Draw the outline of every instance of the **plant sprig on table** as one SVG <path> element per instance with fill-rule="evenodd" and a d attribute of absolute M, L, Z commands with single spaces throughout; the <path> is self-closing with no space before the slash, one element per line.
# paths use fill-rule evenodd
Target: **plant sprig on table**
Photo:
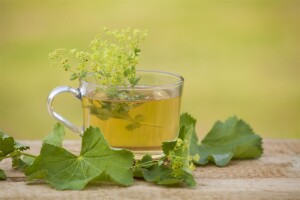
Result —
<path fill-rule="evenodd" d="M 36 156 L 23 152 L 31 147 L 22 144 L 20 143 L 15 141 L 13 137 L 7 135 L 3 132 L 0 129 L 0 161 L 9 158 L 13 159 L 12 160 L 12 167 L 17 169 L 21 169 L 22 170 L 31 165 L 35 157 Z M 0 180 L 2 180 L 6 179 L 6 176 L 3 170 L 0 169 Z"/>
<path fill-rule="evenodd" d="M 248 159 L 260 157 L 263 153 L 261 137 L 255 134 L 249 125 L 235 117 L 228 118 L 224 123 L 217 122 L 203 140 L 199 143 L 195 130 L 196 120 L 186 113 L 181 115 L 180 120 L 180 129 L 178 137 L 173 141 L 165 142 L 161 145 L 165 156 L 157 160 L 153 159 L 150 155 L 146 155 L 140 160 L 134 160 L 133 153 L 127 150 L 118 150 L 110 148 L 104 137 L 98 128 L 91 127 L 86 130 L 83 136 L 82 141 L 81 151 L 79 155 L 75 155 L 62 147 L 63 138 L 65 133 L 63 126 L 59 123 L 55 125 L 53 130 L 44 140 L 39 156 L 35 156 L 22 151 L 29 149 L 29 147 L 16 142 L 13 138 L 8 136 L 1 132 L 0 137 L 0 161 L 7 158 L 12 158 L 14 168 L 24 170 L 27 177 L 28 181 L 43 180 L 55 188 L 61 190 L 69 189 L 72 190 L 80 190 L 86 187 L 90 182 L 108 182 L 126 186 L 133 185 L 133 177 L 142 178 L 145 180 L 159 185 L 172 186 L 183 186 L 194 187 L 196 183 L 192 172 L 195 168 L 194 164 L 199 165 L 203 165 L 212 162 L 219 166 L 226 166 L 231 159 Z M 0 169 L 0 181 L 7 178 L 3 170 Z"/>

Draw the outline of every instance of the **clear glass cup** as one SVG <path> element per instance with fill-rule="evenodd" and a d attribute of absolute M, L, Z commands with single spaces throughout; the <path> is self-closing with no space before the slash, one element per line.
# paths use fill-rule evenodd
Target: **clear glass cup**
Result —
<path fill-rule="evenodd" d="M 159 71 L 137 70 L 137 77 L 140 77 L 138 84 L 133 87 L 116 86 L 118 87 L 105 86 L 97 84 L 93 75 L 89 75 L 84 80 L 80 80 L 80 84 L 79 88 L 74 88 L 66 86 L 61 86 L 54 89 L 50 94 L 48 98 L 47 105 L 50 115 L 73 131 L 82 135 L 85 129 L 90 126 L 94 126 L 99 128 L 112 148 L 122 148 L 130 150 L 135 154 L 136 158 L 139 158 L 146 153 L 158 158 L 162 153 L 161 146 L 162 142 L 172 140 L 176 138 L 178 134 L 180 113 L 181 97 L 184 80 L 180 75 Z M 56 95 L 63 92 L 67 92 L 71 93 L 76 97 L 81 100 L 83 111 L 83 128 L 78 127 L 55 112 L 52 106 L 53 101 Z"/>

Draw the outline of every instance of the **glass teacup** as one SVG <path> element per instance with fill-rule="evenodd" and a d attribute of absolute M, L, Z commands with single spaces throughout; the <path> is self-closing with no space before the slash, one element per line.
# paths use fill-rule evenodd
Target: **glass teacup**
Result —
<path fill-rule="evenodd" d="M 79 88 L 74 88 L 66 86 L 61 86 L 54 89 L 49 95 L 47 104 L 49 113 L 57 120 L 62 123 L 73 131 L 82 135 L 85 129 L 91 126 L 98 127 L 111 147 L 116 148 L 122 148 L 130 150 L 135 154 L 136 158 L 140 158 L 143 154 L 149 154 L 155 157 L 159 157 L 162 153 L 161 146 L 162 142 L 175 139 L 178 135 L 181 99 L 184 79 L 178 75 L 165 72 L 157 71 L 137 70 L 137 77 L 140 77 L 138 84 L 133 87 L 117 86 L 105 86 L 97 84 L 93 75 L 88 75 L 84 80 L 80 80 L 80 84 Z M 83 128 L 78 127 L 64 118 L 53 110 L 52 105 L 53 100 L 56 95 L 63 92 L 69 92 L 81 100 L 83 111 Z"/>

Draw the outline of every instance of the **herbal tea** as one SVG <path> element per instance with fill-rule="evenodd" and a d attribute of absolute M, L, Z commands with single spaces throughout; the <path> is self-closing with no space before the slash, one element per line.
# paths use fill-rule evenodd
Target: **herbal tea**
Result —
<path fill-rule="evenodd" d="M 62 68 L 66 71 L 71 72 L 71 80 L 79 80 L 79 88 L 74 88 L 66 86 L 61 86 L 54 89 L 48 97 L 47 104 L 47 109 L 51 116 L 76 133 L 82 135 L 84 131 L 81 126 L 77 126 L 53 110 L 52 104 L 54 99 L 58 94 L 67 92 L 72 94 L 82 101 L 82 105 L 84 113 L 84 129 L 91 126 L 99 127 L 110 145 L 115 148 L 123 148 L 134 151 L 136 158 L 140 155 L 148 154 L 161 156 L 162 152 L 161 148 L 162 142 L 175 139 L 177 135 L 179 123 L 180 105 L 180 97 L 182 93 L 184 78 L 179 75 L 161 71 L 147 70 L 137 70 L 136 66 L 139 60 L 141 51 L 140 44 L 144 41 L 148 31 L 128 28 L 120 30 L 111 30 L 104 28 L 91 42 L 89 51 L 82 51 L 74 49 L 68 50 L 61 48 L 55 50 L 48 55 L 52 61 L 52 66 Z"/>
<path fill-rule="evenodd" d="M 151 97 L 145 100 L 137 100 L 133 101 L 123 100 L 103 100 L 91 97 L 84 96 L 82 99 L 82 103 L 84 115 L 84 127 L 94 126 L 99 127 L 110 145 L 115 148 L 124 148 L 132 151 L 136 154 L 143 154 L 148 153 L 154 155 L 158 155 L 162 153 L 161 146 L 162 142 L 165 141 L 172 140 L 177 137 L 180 111 L 180 96 L 172 98 L 158 99 Z"/>

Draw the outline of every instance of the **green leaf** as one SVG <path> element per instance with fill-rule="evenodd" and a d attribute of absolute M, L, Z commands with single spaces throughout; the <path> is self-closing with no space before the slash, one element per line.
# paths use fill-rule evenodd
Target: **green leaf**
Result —
<path fill-rule="evenodd" d="M 198 154 L 197 149 L 198 151 L 198 139 L 195 129 L 196 131 L 196 119 L 191 116 L 191 115 L 187 113 L 182 113 L 180 117 L 180 127 L 185 126 L 194 126 L 193 131 L 191 136 L 190 149 L 189 148 L 190 152 L 188 153 L 193 156 Z"/>
<path fill-rule="evenodd" d="M 184 176 L 184 180 L 183 182 L 189 187 L 195 187 L 197 184 L 197 182 L 196 182 L 194 177 L 192 173 L 185 171 L 184 170 L 184 174 L 183 178 Z"/>
<path fill-rule="evenodd" d="M 107 120 L 112 117 L 115 117 L 113 113 L 107 109 L 103 108 L 98 108 L 95 106 L 91 106 L 90 109 L 90 114 L 95 115 L 100 119 L 103 120 Z"/>
<path fill-rule="evenodd" d="M 126 130 L 132 131 L 135 129 L 140 127 L 144 118 L 143 115 L 137 115 L 134 117 L 129 116 L 129 111 L 134 108 L 139 106 L 143 103 L 137 103 L 127 102 L 125 103 L 104 101 L 90 100 L 90 107 L 89 105 L 90 110 L 90 114 L 94 115 L 98 118 L 102 120 L 107 120 L 111 118 L 121 119 L 130 122 L 132 122 L 125 126 Z M 128 98 L 127 96 L 125 99 Z M 119 93 L 122 94 L 124 93 Z"/>
<path fill-rule="evenodd" d="M 13 157 L 12 160 L 12 167 L 16 169 L 24 169 L 29 166 L 28 165 L 26 162 L 25 162 L 19 157 Z"/>
<path fill-rule="evenodd" d="M 163 165 L 161 166 L 156 165 L 154 166 L 153 166 L 149 169 L 143 169 L 143 176 L 145 179 L 146 180 L 150 182 L 154 182 L 158 184 L 158 185 L 177 186 L 179 186 L 183 184 L 187 185 L 189 187 L 194 187 L 196 184 L 196 182 L 192 174 L 183 170 L 183 173 L 181 177 L 174 177 L 173 173 L 172 175 L 172 170 L 168 167 Z"/>
<path fill-rule="evenodd" d="M 0 180 L 6 180 L 7 177 L 5 173 L 1 168 L 0 170 Z"/>
<path fill-rule="evenodd" d="M 152 155 L 147 154 L 143 156 L 139 163 L 142 164 L 152 163 L 150 162 L 153 161 L 152 157 L 150 156 Z M 145 166 L 145 168 L 149 168 L 151 166 L 147 165 L 149 166 Z"/>
<path fill-rule="evenodd" d="M 165 155 L 169 155 L 170 151 L 173 151 L 176 146 L 177 140 L 173 141 L 165 142 L 162 143 L 162 149 Z"/>
<path fill-rule="evenodd" d="M 12 167 L 16 169 L 24 170 L 26 167 L 31 166 L 35 159 L 35 157 L 34 157 L 23 155 L 24 156 L 20 156 L 12 157 Z"/>
<path fill-rule="evenodd" d="M 162 148 L 165 155 L 171 155 L 173 156 L 182 158 L 182 169 L 188 171 L 189 171 L 189 162 L 190 150 L 189 146 L 191 141 L 192 135 L 192 134 L 194 131 L 194 127 L 193 125 L 189 125 L 187 128 L 185 125 L 182 125 L 179 132 L 178 138 L 176 141 L 164 142 L 163 141 Z"/>
<path fill-rule="evenodd" d="M 143 176 L 145 179 L 146 180 L 150 182 L 155 182 L 159 184 L 160 182 L 165 181 L 169 179 L 173 180 L 174 178 L 171 176 L 172 172 L 169 167 L 165 166 L 162 165 L 162 166 L 155 165 L 148 169 L 143 169 Z M 176 185 L 178 183 L 177 181 Z"/>
<path fill-rule="evenodd" d="M 6 135 L 4 132 L 0 131 L 0 161 L 1 159 L 2 161 L 1 156 L 2 158 L 11 153 L 15 151 L 23 151 L 29 149 L 29 146 L 25 145 L 22 144 L 15 141 L 13 137 Z"/>
<path fill-rule="evenodd" d="M 180 115 L 180 128 L 178 136 L 181 140 L 186 140 L 190 141 L 192 138 L 194 132 L 195 134 L 195 127 L 196 121 L 192 116 L 187 113 L 184 113 Z M 163 150 L 165 155 L 168 155 L 170 151 L 174 149 L 176 145 L 177 141 L 175 140 L 176 141 L 164 142 L 163 141 L 162 148 Z M 187 135 L 187 131 L 186 127 L 189 127 L 189 131 L 191 131 L 191 133 Z"/>
<path fill-rule="evenodd" d="M 109 147 L 100 130 L 97 128 L 90 127 L 85 132 L 82 139 L 82 146 L 80 155 L 78 156 L 71 153 L 65 149 L 60 147 L 45 143 L 42 147 L 40 155 L 35 160 L 33 164 L 25 170 L 26 174 L 30 179 L 41 171 L 47 171 L 39 174 L 45 175 L 44 179 L 55 188 L 62 190 L 66 189 L 77 190 L 83 189 L 88 183 L 94 180 L 102 180 L 101 177 L 105 174 L 116 183 L 127 186 L 133 184 L 133 177 L 131 168 L 133 163 L 133 154 L 126 150 L 114 150 Z"/>
<path fill-rule="evenodd" d="M 156 164 L 154 163 L 152 158 L 151 155 L 147 154 L 143 156 L 141 160 L 136 160 L 135 162 L 135 166 L 133 168 L 133 173 L 134 177 L 143 178 L 143 175 L 142 170 L 143 168 L 147 168 L 146 169 L 151 167 L 152 166 Z"/>
<path fill-rule="evenodd" d="M 52 132 L 44 138 L 43 143 L 51 144 L 55 146 L 61 147 L 62 145 L 63 139 L 65 134 L 64 127 L 62 124 L 58 123 L 56 123 L 54 127 Z"/>
<path fill-rule="evenodd" d="M 196 119 L 191 116 L 191 115 L 187 113 L 184 113 L 180 115 L 180 127 L 184 126 L 188 127 L 187 126 L 193 125 L 195 128 L 196 123 Z"/>
<path fill-rule="evenodd" d="M 142 171 L 144 179 L 148 181 L 153 182 L 160 185 L 166 185 L 173 186 L 180 185 L 184 184 L 190 187 L 195 187 L 196 183 L 190 169 L 190 162 L 189 151 L 189 147 L 194 129 L 193 125 L 186 126 L 182 125 L 179 132 L 178 138 L 174 141 L 167 142 L 163 142 L 162 147 L 163 151 L 166 156 L 163 163 L 157 161 L 157 164 L 152 166 L 149 168 L 143 168 Z"/>
<path fill-rule="evenodd" d="M 141 78 L 141 76 L 139 77 L 134 77 L 130 79 L 129 80 L 131 84 L 131 87 L 135 87 L 133 86 L 137 85 Z"/>
<path fill-rule="evenodd" d="M 125 126 L 126 129 L 130 131 L 134 131 L 133 130 L 140 127 L 141 126 L 139 122 L 135 122 L 131 123 Z"/>
<path fill-rule="evenodd" d="M 39 179 L 45 179 L 48 173 L 48 171 L 46 170 L 42 170 L 35 172 L 31 174 L 30 175 L 27 179 L 29 181 L 33 181 Z"/>
<path fill-rule="evenodd" d="M 196 133 L 193 133 L 190 149 L 191 155 L 195 155 L 199 154 L 200 158 L 193 161 L 197 164 L 203 165 L 209 162 L 214 162 L 218 166 L 225 166 L 229 163 L 231 159 L 244 159 L 257 158 L 261 156 L 263 152 L 262 143 L 262 138 L 254 133 L 251 127 L 246 123 L 242 120 L 238 119 L 235 117 L 230 117 L 223 123 L 219 121 L 215 123 L 211 130 L 201 142 L 201 144 L 198 144 L 198 139 Z"/>
<path fill-rule="evenodd" d="M 21 143 L 15 141 L 13 137 L 11 137 L 0 131 L 0 161 L 8 157 L 12 159 L 12 167 L 16 169 L 20 169 L 22 170 L 26 168 L 29 164 L 24 161 L 23 162 L 24 156 L 22 156 L 21 151 L 23 151 L 29 149 L 29 146 L 21 144 Z"/>
<path fill-rule="evenodd" d="M 15 145 L 14 139 L 11 137 L 10 137 L 7 135 L 0 131 L 0 161 L 2 156 L 3 157 L 14 151 L 15 149 L 14 145 Z"/>
<path fill-rule="evenodd" d="M 75 80 L 79 78 L 79 75 L 77 73 L 73 73 L 70 77 L 70 80 Z"/>
<path fill-rule="evenodd" d="M 29 149 L 31 148 L 27 145 L 25 145 L 16 141 L 15 142 L 14 148 L 20 151 L 24 151 Z"/>
<path fill-rule="evenodd" d="M 28 165 L 32 165 L 36 157 L 29 156 L 23 155 L 22 158 L 23 162 L 24 162 Z"/>

